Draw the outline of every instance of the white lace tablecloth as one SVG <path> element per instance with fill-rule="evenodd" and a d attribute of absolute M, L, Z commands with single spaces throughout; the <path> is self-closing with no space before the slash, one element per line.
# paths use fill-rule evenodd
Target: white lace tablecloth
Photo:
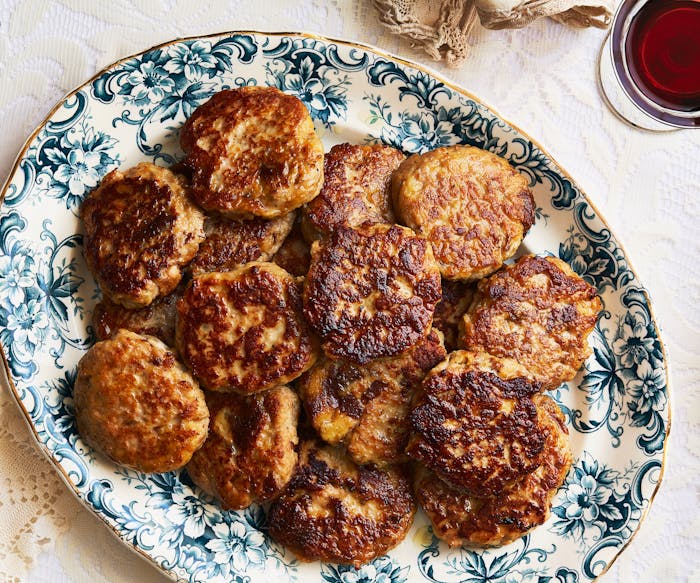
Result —
<path fill-rule="evenodd" d="M 385 32 L 377 22 L 370 0 L 219 1 L 153 0 L 0 0 L 0 179 L 5 179 L 24 140 L 64 94 L 112 61 L 171 38 L 231 30 L 304 31 L 373 44 L 385 50 L 430 65 L 476 95 L 540 142 L 575 179 L 601 212 L 624 245 L 643 283 L 650 291 L 669 356 L 671 373 L 672 427 L 664 481 L 639 533 L 600 582 L 605 583 L 700 581 L 700 514 L 698 510 L 700 459 L 700 130 L 651 135 L 626 128 L 604 108 L 596 90 L 594 68 L 604 30 L 572 30 L 551 21 L 541 21 L 518 31 L 475 31 L 473 56 L 460 70 L 448 70 L 432 63 L 406 43 Z M 87 510 L 80 505 L 36 447 L 10 393 L 4 385 L 0 390 L 0 580 L 8 582 L 163 583 L 168 579 L 125 547 Z"/>

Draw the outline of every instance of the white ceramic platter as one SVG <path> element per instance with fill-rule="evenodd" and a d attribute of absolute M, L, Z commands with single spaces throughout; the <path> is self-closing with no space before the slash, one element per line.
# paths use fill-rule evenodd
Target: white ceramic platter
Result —
<path fill-rule="evenodd" d="M 124 540 L 173 577 L 193 582 L 320 581 L 330 582 L 487 581 L 494 583 L 577 583 L 597 578 L 634 535 L 661 480 L 670 417 L 665 356 L 648 297 L 618 242 L 577 185 L 534 141 L 465 91 L 414 65 L 361 45 L 307 35 L 239 32 L 171 42 L 118 62 L 69 95 L 28 140 L 5 187 L 0 226 L 0 337 L 11 388 L 37 439 L 76 494 Z M 556 496 L 550 521 L 508 547 L 485 551 L 447 548 L 434 537 L 421 513 L 405 541 L 397 549 L 360 569 L 319 563 L 301 564 L 265 536 L 265 511 L 257 506 L 242 512 L 224 512 L 195 489 L 184 473 L 147 475 L 119 468 L 88 448 L 77 434 L 73 413 L 72 390 L 78 360 L 94 340 L 89 322 L 99 292 L 84 263 L 78 207 L 86 193 L 111 169 L 148 160 L 167 165 L 179 160 L 178 131 L 187 116 L 217 90 L 248 84 L 269 84 L 299 97 L 308 107 L 327 148 L 336 143 L 384 141 L 411 153 L 466 142 L 502 155 L 530 179 L 537 205 L 537 221 L 525 240 L 523 251 L 559 256 L 599 290 L 605 309 L 590 340 L 595 351 L 575 380 L 552 393 L 566 414 L 575 461 L 565 483 Z"/>

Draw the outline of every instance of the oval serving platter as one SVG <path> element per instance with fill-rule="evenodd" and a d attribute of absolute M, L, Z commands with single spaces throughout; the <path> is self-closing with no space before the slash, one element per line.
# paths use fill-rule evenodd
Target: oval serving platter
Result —
<path fill-rule="evenodd" d="M 367 46 L 304 34 L 236 32 L 173 41 L 115 63 L 61 101 L 25 145 L 5 186 L 0 221 L 0 339 L 11 388 L 40 445 L 78 497 L 122 539 L 175 579 L 190 581 L 385 581 L 489 581 L 493 583 L 577 583 L 599 577 L 635 534 L 660 483 L 671 417 L 664 350 L 648 297 L 614 235 L 577 185 L 537 143 L 468 93 L 423 68 Z M 450 549 L 436 539 L 421 512 L 403 544 L 360 569 L 320 563 L 301 563 L 265 535 L 265 509 L 255 506 L 240 512 L 224 512 L 194 487 L 184 472 L 147 475 L 118 467 L 83 444 L 76 430 L 71 397 L 77 362 L 94 340 L 90 322 L 99 291 L 83 260 L 79 206 L 85 195 L 110 170 L 148 160 L 165 166 L 179 161 L 178 129 L 193 110 L 220 89 L 253 84 L 271 85 L 300 98 L 309 109 L 326 147 L 343 142 L 386 142 L 408 152 L 423 152 L 439 146 L 467 143 L 502 155 L 531 180 L 538 216 L 520 251 L 558 256 L 598 289 L 605 307 L 590 341 L 594 351 L 575 380 L 551 393 L 566 415 L 575 462 L 555 500 L 549 521 L 507 547 L 487 550 Z"/>

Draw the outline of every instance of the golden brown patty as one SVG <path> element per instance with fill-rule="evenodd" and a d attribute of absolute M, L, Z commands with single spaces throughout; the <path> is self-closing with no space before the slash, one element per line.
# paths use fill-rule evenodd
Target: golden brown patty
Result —
<path fill-rule="evenodd" d="M 459 350 L 459 355 L 453 357 L 456 362 L 465 369 L 475 369 L 484 372 L 488 372 L 507 380 L 519 377 L 528 377 L 528 372 L 516 359 L 505 357 L 497 357 L 484 352 L 475 352 L 467 350 Z"/>
<path fill-rule="evenodd" d="M 314 240 L 321 234 L 327 234 L 339 226 L 356 227 L 366 223 L 394 223 L 395 219 L 391 204 L 390 185 L 391 175 L 405 157 L 398 149 L 384 145 L 356 145 L 345 143 L 331 148 L 324 158 L 324 183 L 319 195 L 304 208 L 305 229 L 308 240 Z"/>
<path fill-rule="evenodd" d="M 412 431 L 406 451 L 410 456 L 420 461 L 451 485 L 478 496 L 496 495 L 540 465 L 545 438 L 533 399 L 540 389 L 539 385 L 522 377 L 502 378 L 491 372 L 480 370 L 466 351 L 455 351 L 425 377 L 409 418 Z"/>
<path fill-rule="evenodd" d="M 255 217 L 251 219 L 229 219 L 218 216 L 207 217 L 204 226 L 206 236 L 191 264 L 191 270 L 193 275 L 217 271 L 229 271 L 252 261 L 268 261 L 276 253 L 291 230 L 296 213 L 290 213 L 274 219 Z"/>
<path fill-rule="evenodd" d="M 433 319 L 433 327 L 439 329 L 444 335 L 445 348 L 450 352 L 458 348 L 459 340 L 459 330 L 464 314 L 470 306 L 475 290 L 475 285 L 471 283 L 442 279 L 442 297 L 436 306 Z"/>
<path fill-rule="evenodd" d="M 583 280 L 564 262 L 552 257 L 522 256 L 518 261 L 479 283 L 475 299 L 464 318 L 463 346 L 473 351 L 483 351 L 498 357 L 514 358 L 527 370 L 530 377 L 543 385 L 543 389 L 552 389 L 573 378 L 591 352 L 587 339 L 594 327 L 602 305 L 595 289 Z"/>
<path fill-rule="evenodd" d="M 218 498 L 225 509 L 242 509 L 255 502 L 264 502 L 272 499 L 287 485 L 294 471 L 297 459 L 295 448 L 298 442 L 297 423 L 300 405 L 296 393 L 286 386 L 281 386 L 253 395 L 244 395 L 208 392 L 205 397 L 210 414 L 209 434 L 204 444 L 193 456 L 185 468 L 193 481 L 207 493 Z"/>
<path fill-rule="evenodd" d="M 401 221 L 429 240 L 443 276 L 449 279 L 475 280 L 494 272 L 517 250 L 525 234 L 534 222 L 534 200 L 525 177 L 521 175 L 501 157 L 478 148 L 460 145 L 435 149 L 424 154 L 410 156 L 394 174 L 392 184 L 394 209 Z"/>
<path fill-rule="evenodd" d="M 306 241 L 302 234 L 299 214 L 291 231 L 284 241 L 279 249 L 272 259 L 273 262 L 281 267 L 291 274 L 298 277 L 306 276 L 310 263 L 310 246 Z"/>
<path fill-rule="evenodd" d="M 179 351 L 184 361 L 206 389 L 249 394 L 289 382 L 312 366 L 317 356 L 317 345 L 302 315 L 301 289 L 295 278 L 273 263 L 253 262 L 231 272 L 202 274 L 191 281 L 178 305 L 176 340 Z"/>
<path fill-rule="evenodd" d="M 441 296 L 439 274 L 429 243 L 409 229 L 396 225 L 377 224 L 354 229 L 340 227 L 326 238 L 315 242 L 312 247 L 312 259 L 304 292 L 304 312 L 308 320 L 322 338 L 322 345 L 328 356 L 346 358 L 362 365 L 374 358 L 398 355 L 418 343 L 430 330 L 434 308 Z"/>
<path fill-rule="evenodd" d="M 314 198 L 320 190 L 323 178 L 323 146 L 316 134 L 309 112 L 298 98 L 285 94 L 273 87 L 253 87 L 249 86 L 219 92 L 194 111 L 181 130 L 180 141 L 186 156 L 184 164 L 192 170 L 192 196 L 203 208 L 231 215 L 253 215 L 271 218 L 285 214 Z"/>
<path fill-rule="evenodd" d="M 197 383 L 176 359 L 174 353 L 158 339 L 148 336 L 142 336 L 126 330 L 121 330 L 111 339 L 99 342 L 89 349 L 79 362 L 74 392 L 75 412 L 78 430 L 84 441 L 117 462 L 144 472 L 165 472 L 184 466 L 206 438 L 209 418 L 204 396 Z"/>
<path fill-rule="evenodd" d="M 431 472 L 423 468 L 417 468 L 415 480 L 415 489 L 417 500 L 432 522 L 434 533 L 451 546 L 464 546 L 485 547 L 505 545 L 521 537 L 533 528 L 542 524 L 548 519 L 554 495 L 565 479 L 572 461 L 567 432 L 562 414 L 555 402 L 545 395 L 537 395 L 533 397 L 541 417 L 546 437 L 541 465 L 535 470 L 502 494 L 496 496 L 483 498 L 474 497 L 448 485 Z"/>
<path fill-rule="evenodd" d="M 194 256 L 203 237 L 203 215 L 187 198 L 183 179 L 169 170 L 149 163 L 143 163 L 124 172 L 115 169 L 107 175 L 96 189 L 92 191 L 82 204 L 81 213 L 85 228 L 84 251 L 87 263 L 105 295 L 114 302 L 133 308 L 147 306 L 158 296 L 166 295 L 176 287 L 182 277 L 181 270 Z"/>
<path fill-rule="evenodd" d="M 298 467 L 288 487 L 272 505 L 268 514 L 270 536 L 305 561 L 321 560 L 336 563 L 351 563 L 357 567 L 388 551 L 402 541 L 412 523 L 415 507 L 408 476 L 404 467 L 391 467 L 380 469 L 373 466 L 357 466 L 339 450 L 313 441 L 304 441 L 300 448 Z"/>
<path fill-rule="evenodd" d="M 105 298 L 96 305 L 93 314 L 93 325 L 97 340 L 106 340 L 122 328 L 139 334 L 154 336 L 161 340 L 170 347 L 175 347 L 175 332 L 176 304 L 182 294 L 183 288 L 182 283 L 174 291 L 167 295 L 156 299 L 148 306 L 138 309 L 128 309 Z"/>
<path fill-rule="evenodd" d="M 415 347 L 401 356 L 374 360 L 363 366 L 356 365 L 349 361 L 323 358 L 307 373 L 300 379 L 298 386 L 308 417 L 321 438 L 331 444 L 344 444 L 353 460 L 359 464 L 401 461 L 408 437 L 408 416 L 414 391 L 428 371 L 445 358 L 446 354 L 439 332 L 432 332 Z"/>

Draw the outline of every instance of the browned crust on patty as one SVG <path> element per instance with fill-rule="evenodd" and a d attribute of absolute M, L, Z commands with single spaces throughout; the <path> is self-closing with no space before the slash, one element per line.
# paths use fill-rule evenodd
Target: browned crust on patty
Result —
<path fill-rule="evenodd" d="M 390 186 L 391 176 L 394 171 L 405 158 L 404 154 L 391 146 L 383 145 L 357 145 L 346 143 L 333 146 L 324 158 L 324 184 L 318 196 L 304 207 L 304 218 L 312 232 L 307 235 L 308 240 L 315 240 L 319 234 L 327 234 L 339 226 L 356 227 L 366 223 L 394 223 L 395 219 L 391 203 Z"/>
<path fill-rule="evenodd" d="M 301 443 L 297 470 L 287 488 L 272 505 L 268 514 L 269 532 L 272 538 L 289 549 L 302 561 L 318 560 L 336 563 L 349 563 L 358 567 L 383 554 L 401 542 L 411 526 L 415 510 L 410 481 L 404 466 L 381 468 L 373 466 L 357 466 L 339 450 L 313 441 Z"/>
<path fill-rule="evenodd" d="M 564 418 L 556 403 L 544 395 L 536 395 L 533 399 L 537 405 L 546 437 L 541 466 L 500 495 L 482 498 L 475 497 L 448 485 L 431 472 L 421 467 L 416 470 L 415 491 L 417 500 L 431 521 L 434 533 L 451 546 L 490 547 L 505 545 L 521 537 L 534 528 L 546 522 L 550 514 L 553 496 L 564 481 L 572 462 L 572 455 L 569 447 L 567 430 L 564 424 Z"/>
<path fill-rule="evenodd" d="M 183 467 L 206 438 L 209 418 L 204 396 L 197 383 L 176 359 L 175 354 L 156 338 L 137 334 L 121 329 L 113 338 L 96 343 L 83 356 L 79 362 L 73 397 L 78 431 L 85 442 L 108 456 L 116 462 L 144 472 L 164 472 Z"/>
<path fill-rule="evenodd" d="M 470 350 L 486 352 L 497 357 L 507 357 L 517 360 L 527 371 L 529 377 L 542 384 L 543 389 L 553 389 L 562 383 L 573 379 L 585 360 L 592 353 L 587 338 L 594 328 L 602 305 L 595 289 L 581 278 L 564 262 L 556 258 L 526 255 L 479 284 L 477 294 L 463 321 L 462 345 Z"/>
<path fill-rule="evenodd" d="M 288 387 L 281 386 L 253 395 L 207 392 L 206 400 L 210 415 L 209 434 L 204 444 L 193 456 L 185 468 L 193 481 L 207 493 L 217 498 L 224 509 L 242 509 L 255 502 L 266 502 L 277 496 L 291 479 L 297 460 L 296 446 L 298 442 L 297 425 L 300 406 L 298 395 Z"/>
<path fill-rule="evenodd" d="M 148 306 L 138 309 L 130 309 L 110 301 L 107 297 L 102 299 L 94 308 L 92 320 L 97 340 L 105 340 L 111 337 L 120 329 L 126 329 L 139 334 L 153 336 L 161 340 L 170 347 L 174 347 L 175 341 L 176 304 L 182 294 L 185 285 L 181 283 L 174 291 L 167 295 L 156 299 Z"/>
<path fill-rule="evenodd" d="M 231 219 L 219 216 L 210 216 L 205 219 L 204 228 L 206 236 L 190 266 L 193 275 L 217 271 L 230 271 L 252 261 L 268 261 L 276 253 L 291 230 L 294 223 L 296 213 L 293 212 L 273 219 L 265 219 L 260 217 Z"/>
<path fill-rule="evenodd" d="M 317 342 L 302 315 L 301 290 L 296 279 L 276 265 L 264 262 L 252 262 L 234 271 L 222 273 L 207 273 L 193 278 L 178 305 L 176 340 L 179 351 L 185 363 L 207 389 L 249 394 L 293 381 L 314 364 L 317 356 Z"/>
<path fill-rule="evenodd" d="M 459 281 L 454 281 L 442 279 L 442 297 L 436 306 L 433 319 L 433 327 L 438 329 L 443 333 L 445 347 L 449 353 L 459 347 L 460 326 L 464 315 L 471 303 L 475 292 L 475 284 Z"/>
<path fill-rule="evenodd" d="M 440 297 L 440 278 L 429 243 L 409 229 L 396 225 L 377 224 L 354 229 L 340 227 L 328 237 L 314 243 L 312 247 L 312 258 L 304 292 L 304 312 L 309 322 L 321 337 L 324 351 L 333 358 L 346 358 L 362 365 L 374 358 L 396 356 L 418 343 L 430 330 L 434 308 Z"/>
<path fill-rule="evenodd" d="M 186 154 L 185 163 L 192 171 L 192 197 L 205 209 L 231 215 L 253 215 L 271 218 L 285 214 L 309 201 L 318 194 L 323 180 L 323 146 L 315 131 L 309 112 L 298 98 L 283 93 L 276 88 L 248 86 L 218 92 L 208 101 L 196 109 L 183 126 L 180 135 L 181 146 Z"/>
<path fill-rule="evenodd" d="M 539 423 L 537 411 L 532 398 L 541 388 L 523 377 L 506 379 L 476 367 L 468 352 L 456 351 L 426 376 L 409 417 L 412 431 L 406 451 L 411 457 L 420 461 L 451 485 L 478 496 L 495 495 L 539 466 L 545 438 Z"/>
<path fill-rule="evenodd" d="M 323 358 L 299 380 L 298 387 L 309 420 L 322 439 L 331 444 L 343 444 L 354 461 L 359 464 L 405 461 L 404 451 L 408 438 L 409 425 L 408 418 L 414 393 L 428 371 L 445 358 L 446 354 L 439 332 L 433 331 L 410 351 L 398 357 L 379 359 L 360 366 L 346 360 L 332 360 Z"/>
<path fill-rule="evenodd" d="M 506 160 L 490 152 L 471 146 L 458 145 L 440 148 L 409 157 L 394 174 L 392 184 L 394 209 L 401 222 L 427 238 L 431 243 L 442 274 L 447 279 L 476 280 L 497 270 L 503 262 L 515 253 L 525 234 L 534 223 L 535 211 L 534 199 L 525 177 L 517 172 Z"/>
<path fill-rule="evenodd" d="M 81 215 L 85 228 L 83 248 L 87 263 L 105 295 L 115 302 L 131 308 L 143 307 L 151 303 L 156 297 L 168 294 L 176 287 L 182 276 L 182 269 L 194 256 L 203 237 L 203 214 L 187 199 L 184 179 L 168 170 L 149 163 L 142 163 L 123 172 L 116 170 L 109 173 L 95 190 L 90 193 L 81 206 Z"/>
<path fill-rule="evenodd" d="M 277 252 L 272 259 L 273 262 L 281 267 L 291 274 L 298 277 L 305 277 L 309 269 L 311 259 L 310 250 L 310 246 L 302 235 L 300 215 L 299 213 L 291 231 L 282 244 Z"/>

